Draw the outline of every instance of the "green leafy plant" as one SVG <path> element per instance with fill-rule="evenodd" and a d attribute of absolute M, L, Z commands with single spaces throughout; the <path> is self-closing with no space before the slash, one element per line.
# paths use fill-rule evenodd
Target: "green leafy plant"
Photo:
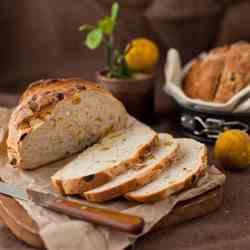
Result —
<path fill-rule="evenodd" d="M 115 2 L 112 6 L 110 15 L 105 17 L 98 21 L 95 25 L 84 24 L 79 27 L 79 31 L 83 32 L 86 34 L 85 38 L 84 43 L 89 49 L 94 50 L 98 48 L 103 44 L 105 45 L 106 49 L 106 54 L 107 62 L 106 60 L 107 65 L 105 70 L 108 77 L 123 78 L 128 78 L 132 75 L 126 64 L 124 59 L 124 55 L 121 51 L 114 47 L 114 32 L 118 22 L 119 10 L 119 4 Z"/>

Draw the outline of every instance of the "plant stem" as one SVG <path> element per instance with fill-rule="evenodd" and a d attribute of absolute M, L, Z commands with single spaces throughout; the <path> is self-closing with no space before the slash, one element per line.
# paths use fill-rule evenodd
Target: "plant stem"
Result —
<path fill-rule="evenodd" d="M 108 71 L 111 72 L 112 70 L 113 62 L 112 64 L 113 54 L 113 35 L 110 35 L 107 40 L 107 59 Z"/>

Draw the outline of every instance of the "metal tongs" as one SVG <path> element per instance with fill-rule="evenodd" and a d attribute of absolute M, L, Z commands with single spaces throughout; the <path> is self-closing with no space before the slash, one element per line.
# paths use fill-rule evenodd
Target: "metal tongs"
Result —
<path fill-rule="evenodd" d="M 187 114 L 183 114 L 181 118 L 181 122 L 183 127 L 188 130 L 196 136 L 200 136 L 206 138 L 213 139 L 217 139 L 220 133 L 230 129 L 239 129 L 243 131 L 248 132 L 250 128 L 249 129 L 249 125 L 239 121 L 226 121 L 222 119 L 207 118 L 203 118 L 199 116 L 192 116 Z"/>

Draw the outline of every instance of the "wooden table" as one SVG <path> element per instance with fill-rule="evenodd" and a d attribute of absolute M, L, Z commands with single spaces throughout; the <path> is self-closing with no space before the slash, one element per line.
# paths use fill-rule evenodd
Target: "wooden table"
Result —
<path fill-rule="evenodd" d="M 250 243 L 250 168 L 249 170 L 232 173 L 227 172 L 227 181 L 225 186 L 224 199 L 223 204 L 217 211 L 202 218 L 193 220 L 187 223 L 181 224 L 170 230 L 164 230 L 152 233 L 138 240 L 132 250 L 163 250 L 167 249 L 176 250 L 228 250 L 249 249 Z M 15 239 L 15 238 L 0 222 L 0 250 L 28 250 L 32 249 Z M 177 120 L 175 113 L 170 113 L 160 116 L 155 127 L 160 132 L 170 132 L 175 135 L 180 136 Z M 210 159 L 212 159 L 212 149 L 210 146 Z"/>

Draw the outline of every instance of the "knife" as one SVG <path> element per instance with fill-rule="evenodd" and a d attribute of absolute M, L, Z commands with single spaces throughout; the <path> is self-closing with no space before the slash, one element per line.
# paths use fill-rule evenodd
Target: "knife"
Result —
<path fill-rule="evenodd" d="M 40 192 L 30 189 L 25 189 L 14 186 L 14 185 L 5 183 L 0 181 L 0 193 L 20 200 L 31 201 L 35 204 L 53 211 L 67 215 L 73 218 L 79 219 L 96 224 L 109 227 L 120 231 L 134 234 L 138 234 L 142 232 L 144 227 L 144 222 L 143 218 L 137 216 L 119 212 L 109 209 L 91 206 L 85 202 L 75 201 L 67 199 L 63 197 L 58 196 L 54 194 Z"/>

